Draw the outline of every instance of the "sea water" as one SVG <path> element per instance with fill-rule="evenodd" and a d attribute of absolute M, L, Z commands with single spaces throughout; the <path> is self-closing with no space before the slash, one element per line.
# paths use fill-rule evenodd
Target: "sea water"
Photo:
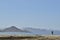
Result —
<path fill-rule="evenodd" d="M 10 35 L 12 36 L 17 35 L 21 35 L 19 36 L 24 35 L 35 35 L 33 33 L 29 33 L 23 32 L 0 32 L 0 35 Z"/>

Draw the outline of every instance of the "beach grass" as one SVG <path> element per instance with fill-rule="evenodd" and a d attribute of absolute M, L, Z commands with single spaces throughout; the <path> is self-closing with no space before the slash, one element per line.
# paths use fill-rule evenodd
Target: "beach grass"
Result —
<path fill-rule="evenodd" d="M 22 36 L 18 37 L 18 36 L 13 37 L 15 36 L 12 36 L 8 37 L 0 37 L 0 40 L 60 40 L 60 36 Z"/>

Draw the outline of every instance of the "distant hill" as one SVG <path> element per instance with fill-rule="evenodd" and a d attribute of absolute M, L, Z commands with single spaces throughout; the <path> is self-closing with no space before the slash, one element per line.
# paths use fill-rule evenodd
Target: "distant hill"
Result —
<path fill-rule="evenodd" d="M 27 27 L 29 28 L 23 28 L 30 31 L 31 31 L 31 33 L 35 34 L 46 35 L 51 35 L 51 32 L 52 30 L 43 29 L 35 28 L 31 28 Z M 56 30 L 53 30 L 54 31 L 54 35 L 60 35 L 60 31 Z"/>
<path fill-rule="evenodd" d="M 12 27 L 5 28 L 4 30 L 0 30 L 0 32 L 21 32 L 26 33 L 33 34 L 46 35 L 51 35 L 51 32 L 52 30 L 43 29 L 33 28 L 27 28 L 29 27 L 21 29 L 20 29 L 14 26 L 10 26 Z M 60 31 L 56 30 L 53 30 L 54 31 L 54 35 L 60 35 Z"/>
<path fill-rule="evenodd" d="M 1 33 L 3 31 L 1 30 L 0 30 Z"/>
<path fill-rule="evenodd" d="M 10 26 L 12 27 L 5 28 L 5 29 L 0 31 L 1 32 L 28 32 L 30 31 L 20 29 L 14 26 Z"/>

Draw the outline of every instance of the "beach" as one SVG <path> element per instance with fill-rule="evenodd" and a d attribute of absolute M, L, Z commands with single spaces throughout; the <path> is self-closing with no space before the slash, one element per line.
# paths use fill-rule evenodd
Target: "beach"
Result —
<path fill-rule="evenodd" d="M 34 36 L 29 36 L 25 35 L 27 36 L 4 36 L 0 37 L 0 40 L 60 40 L 60 36 L 56 35 L 52 35 L 46 36 L 48 35 L 44 36 L 36 36 L 38 35 Z"/>

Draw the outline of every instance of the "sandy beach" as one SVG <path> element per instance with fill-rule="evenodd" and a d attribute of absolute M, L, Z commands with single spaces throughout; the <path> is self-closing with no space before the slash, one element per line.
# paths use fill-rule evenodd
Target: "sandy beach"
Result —
<path fill-rule="evenodd" d="M 2 36 L 1 35 L 0 40 L 60 40 L 60 36 L 56 35 L 52 35 L 46 36 L 48 35 L 44 36 L 39 36 L 35 35 L 37 36 Z"/>

